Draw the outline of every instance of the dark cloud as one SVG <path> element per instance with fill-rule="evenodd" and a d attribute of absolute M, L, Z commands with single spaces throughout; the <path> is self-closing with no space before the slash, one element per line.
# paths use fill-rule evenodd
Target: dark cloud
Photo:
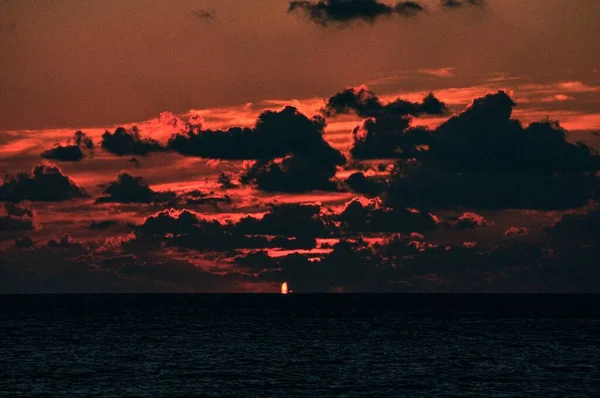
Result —
<path fill-rule="evenodd" d="M 18 248 L 29 249 L 35 246 L 35 242 L 31 237 L 27 235 L 26 237 L 20 238 L 15 239 L 14 246 Z"/>
<path fill-rule="evenodd" d="M 370 244 L 359 239 L 353 240 L 345 239 L 334 245 L 332 252 L 315 261 L 309 261 L 308 256 L 292 255 L 274 259 L 262 254 L 250 254 L 245 258 L 238 258 L 238 263 L 255 271 L 262 270 L 261 278 L 278 281 L 285 280 L 298 292 L 312 291 L 379 292 L 468 292 L 509 293 L 557 293 L 580 292 L 593 293 L 599 291 L 600 271 L 597 265 L 597 257 L 600 252 L 599 246 L 569 246 L 554 251 L 545 246 L 516 242 L 508 245 L 490 248 L 473 246 L 469 244 L 447 245 L 430 244 L 418 235 L 393 235 L 380 244 Z"/>
<path fill-rule="evenodd" d="M 216 12 L 217 11 L 213 10 L 197 9 L 199 10 L 192 11 L 192 15 L 200 19 L 207 20 L 214 20 L 216 17 Z"/>
<path fill-rule="evenodd" d="M 345 205 L 344 210 L 338 215 L 337 219 L 341 221 L 341 229 L 349 233 L 380 232 L 423 232 L 437 229 L 437 219 L 430 214 L 412 209 L 395 209 L 384 206 L 380 199 L 354 198 Z"/>
<path fill-rule="evenodd" d="M 189 261 L 166 257 L 157 252 L 136 254 L 118 252 L 97 255 L 86 246 L 76 244 L 70 237 L 67 243 L 58 241 L 50 247 L 46 246 L 32 247 L 25 251 L 22 247 L 10 247 L 6 253 L 11 260 L 0 261 L 0 293 L 75 293 L 174 292 L 232 292 L 241 290 L 239 284 L 244 282 L 248 277 L 233 272 L 227 275 L 215 275 Z"/>
<path fill-rule="evenodd" d="M 457 206 L 476 208 L 494 208 L 564 209 L 582 206 L 592 197 L 597 187 L 597 180 L 594 176 L 595 171 L 600 170 L 600 157 L 590 148 L 582 143 L 572 143 L 567 140 L 567 132 L 556 122 L 545 120 L 523 127 L 520 122 L 511 118 L 514 103 L 508 94 L 502 90 L 477 99 L 463 112 L 450 118 L 429 135 L 429 149 L 414 157 L 420 162 L 411 165 L 403 164 L 395 176 L 390 193 L 393 202 L 406 206 L 447 208 Z"/>
<path fill-rule="evenodd" d="M 444 114 L 448 111 L 446 105 L 435 97 L 433 93 L 427 94 L 421 103 L 415 103 L 398 98 L 395 100 L 384 104 L 377 95 L 364 86 L 359 86 L 346 89 L 334 95 L 328 99 L 322 113 L 327 117 L 331 117 L 343 114 L 355 114 L 360 117 L 365 118 L 374 118 L 382 116 L 396 116 L 400 117 L 411 116 L 418 116 L 422 114 L 439 115 Z"/>
<path fill-rule="evenodd" d="M 219 175 L 218 180 L 219 185 L 220 184 L 221 188 L 225 190 L 237 188 L 239 186 L 238 185 L 234 183 L 233 184 L 232 177 L 229 173 L 221 172 Z"/>
<path fill-rule="evenodd" d="M 266 111 L 261 114 L 253 128 L 243 128 L 235 127 L 225 131 L 217 130 L 203 130 L 201 126 L 188 124 L 186 132 L 174 135 L 169 141 L 168 147 L 187 156 L 236 160 L 257 160 L 244 173 L 240 179 L 242 183 L 255 185 L 258 189 L 269 191 L 299 192 L 313 190 L 326 190 L 336 188 L 331 181 L 335 174 L 336 167 L 345 164 L 345 157 L 337 150 L 331 147 L 323 138 L 325 122 L 321 117 L 308 118 L 293 107 L 289 106 L 278 112 Z M 223 187 L 234 187 L 225 175 L 219 178 Z"/>
<path fill-rule="evenodd" d="M 265 111 L 259 117 L 254 127 L 250 128 L 233 127 L 225 131 L 221 130 L 204 130 L 198 125 L 188 124 L 186 131 L 175 135 L 169 140 L 168 147 L 184 155 L 210 158 L 236 160 L 269 160 L 286 156 L 292 154 L 308 156 L 329 146 L 322 136 L 326 121 L 319 117 L 310 119 L 290 105 L 278 112 L 274 111 Z"/>
<path fill-rule="evenodd" d="M 17 204 L 9 202 L 4 204 L 4 210 L 0 212 L 0 232 L 32 231 L 38 228 L 39 226 L 37 222 L 37 214 L 35 210 L 22 204 Z"/>
<path fill-rule="evenodd" d="M 118 156 L 132 155 L 145 156 L 153 152 L 158 152 L 167 150 L 162 145 L 155 140 L 148 138 L 142 138 L 137 126 L 133 126 L 132 128 L 126 129 L 122 127 L 118 127 L 113 134 L 107 131 L 102 136 L 102 141 L 101 145 L 104 150 Z"/>
<path fill-rule="evenodd" d="M 41 153 L 41 157 L 48 159 L 56 160 L 61 161 L 69 161 L 76 162 L 81 160 L 84 158 L 84 154 L 80 147 L 76 145 L 58 145 L 54 147 Z"/>
<path fill-rule="evenodd" d="M 523 128 L 520 122 L 510 117 L 515 104 L 506 92 L 499 91 L 477 99 L 463 112 L 452 117 L 436 129 L 436 138 L 431 147 L 434 160 L 447 170 L 460 171 L 555 172 L 582 172 L 600 169 L 600 159 L 589 147 L 582 143 L 573 144 L 567 141 L 567 131 L 557 122 L 546 120 L 530 124 L 527 128 Z"/>
<path fill-rule="evenodd" d="M 172 192 L 156 192 L 151 189 L 146 181 L 141 177 L 135 177 L 123 172 L 118 176 L 117 181 L 113 181 L 106 185 L 103 193 L 106 195 L 95 200 L 100 203 L 106 202 L 129 203 L 143 203 L 166 202 L 174 200 L 176 195 Z"/>
<path fill-rule="evenodd" d="M 461 8 L 467 6 L 476 6 L 483 7 L 485 4 L 485 0 L 441 0 L 441 6 L 445 8 Z"/>
<path fill-rule="evenodd" d="M 135 167 L 137 169 L 141 168 L 141 164 L 138 159 L 134 157 L 134 158 L 129 159 L 128 162 L 129 163 Z"/>
<path fill-rule="evenodd" d="M 448 111 L 446 105 L 430 93 L 425 97 L 421 103 L 413 103 L 399 98 L 385 104 L 372 92 L 363 86 L 347 89 L 330 97 L 322 111 L 325 116 L 330 117 L 342 114 L 353 114 L 366 119 L 361 126 L 354 129 L 353 134 L 354 143 L 350 151 L 354 159 L 400 158 L 412 158 L 418 156 L 420 152 L 428 148 L 432 141 L 431 131 L 423 127 L 410 127 L 412 118 L 423 114 L 436 115 L 444 114 Z"/>
<path fill-rule="evenodd" d="M 166 210 L 149 217 L 135 229 L 137 243 L 150 245 L 156 247 L 162 245 L 193 249 L 201 251 L 227 251 L 243 248 L 251 249 L 262 248 L 308 249 L 316 247 L 316 241 L 314 235 L 317 222 L 311 218 L 303 219 L 301 215 L 307 216 L 308 211 L 301 207 L 285 210 L 276 206 L 262 218 L 258 219 L 245 218 L 238 222 L 221 222 L 217 220 L 207 218 L 188 210 L 177 211 L 173 210 Z M 296 229 L 281 223 L 285 220 L 293 220 L 298 222 Z M 304 222 L 305 226 L 299 223 Z"/>
<path fill-rule="evenodd" d="M 241 177 L 241 182 L 245 184 L 251 184 L 264 191 L 271 192 L 293 192 L 297 193 L 316 190 L 335 190 L 338 186 L 331 180 L 335 175 L 337 167 L 345 164 L 345 157 L 338 151 L 325 144 L 312 155 L 290 155 L 282 159 L 275 159 L 267 161 L 259 161 L 247 169 Z"/>
<path fill-rule="evenodd" d="M 345 184 L 354 192 L 359 193 L 370 196 L 376 196 L 380 195 L 385 192 L 388 188 L 388 184 L 385 178 L 377 177 L 368 177 L 362 172 L 355 172 L 346 179 Z"/>
<path fill-rule="evenodd" d="M 298 0 L 290 1 L 288 12 L 302 11 L 314 22 L 322 26 L 326 26 L 330 23 L 347 23 L 353 21 L 362 21 L 372 23 L 378 18 L 391 16 L 395 14 L 407 16 L 412 16 L 425 10 L 418 2 L 410 1 L 403 1 L 399 2 L 394 6 L 375 0 L 320 0 L 316 2 Z"/>
<path fill-rule="evenodd" d="M 596 207 L 588 210 L 581 214 L 576 214 L 570 213 L 563 215 L 560 219 L 556 220 L 552 226 L 545 228 L 545 232 L 550 235 L 556 237 L 569 241 L 584 242 L 591 241 L 600 242 L 600 208 Z"/>
<path fill-rule="evenodd" d="M 191 191 L 184 192 L 178 195 L 177 201 L 189 205 L 195 205 L 210 204 L 219 209 L 219 204 L 231 205 L 233 201 L 232 197 L 226 194 L 224 195 L 219 195 L 212 191 L 208 192 L 204 192 L 199 190 L 193 190 Z"/>
<path fill-rule="evenodd" d="M 103 230 L 108 229 L 113 226 L 119 225 L 119 222 L 114 220 L 106 220 L 96 221 L 94 220 L 88 227 L 88 229 L 93 230 Z"/>
<path fill-rule="evenodd" d="M 53 164 L 49 163 L 35 166 L 30 173 L 22 173 L 6 176 L 3 183 L 0 187 L 0 200 L 15 202 L 26 200 L 56 202 L 76 198 L 82 198 L 88 196 L 84 189 L 75 184 L 70 178 L 63 174 L 59 167 Z"/>
<path fill-rule="evenodd" d="M 59 239 L 53 238 L 49 239 L 46 244 L 47 248 L 58 249 L 65 249 L 84 250 L 84 251 L 88 249 L 88 245 L 83 241 L 75 240 L 68 234 L 63 234 Z"/>
<path fill-rule="evenodd" d="M 321 209 L 320 205 L 306 204 L 280 204 L 276 205 L 272 205 L 270 210 L 260 219 L 253 217 L 244 217 L 237 223 L 236 228 L 238 232 L 249 235 L 270 235 L 293 236 L 324 237 L 329 235 L 329 228 L 327 223 L 321 214 Z"/>
<path fill-rule="evenodd" d="M 92 139 L 88 137 L 81 131 L 75 132 L 73 137 L 68 140 L 67 145 L 58 145 L 46 151 L 42 152 L 41 157 L 54 160 L 63 161 L 69 161 L 76 162 L 82 160 L 85 156 L 86 153 L 93 153 L 95 146 Z"/>

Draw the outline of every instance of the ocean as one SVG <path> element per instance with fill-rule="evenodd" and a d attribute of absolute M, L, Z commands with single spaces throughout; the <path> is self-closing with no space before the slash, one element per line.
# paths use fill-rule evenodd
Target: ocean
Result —
<path fill-rule="evenodd" d="M 576 295 L 380 295 L 372 294 L 206 295 L 8 295 L 0 296 L 0 396 L 129 397 L 253 396 L 366 397 L 429 396 L 597 396 L 600 392 L 600 296 Z"/>

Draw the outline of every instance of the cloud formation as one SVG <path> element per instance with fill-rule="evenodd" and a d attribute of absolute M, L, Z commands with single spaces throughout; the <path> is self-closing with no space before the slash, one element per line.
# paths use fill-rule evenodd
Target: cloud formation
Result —
<path fill-rule="evenodd" d="M 582 214 L 567 213 L 554 222 L 552 226 L 546 228 L 545 232 L 552 236 L 569 241 L 582 242 L 587 242 L 591 241 L 600 242 L 600 207 L 596 207 L 586 211 Z"/>
<path fill-rule="evenodd" d="M 483 7 L 485 4 L 485 0 L 441 0 L 441 6 L 445 8 L 461 8 L 467 6 L 474 6 Z"/>
<path fill-rule="evenodd" d="M 148 138 L 143 138 L 140 133 L 137 127 L 133 126 L 132 128 L 126 129 L 122 127 L 118 127 L 113 133 L 106 131 L 102 136 L 102 141 L 101 145 L 104 150 L 118 156 L 134 155 L 141 156 L 145 156 L 153 152 L 159 152 L 167 150 L 159 143 L 155 140 Z"/>
<path fill-rule="evenodd" d="M 431 93 L 424 97 L 421 103 L 407 101 L 399 98 L 386 104 L 376 95 L 363 86 L 343 90 L 328 99 L 322 111 L 325 116 L 331 117 L 343 114 L 353 114 L 366 119 L 361 126 L 353 129 L 353 145 L 350 151 L 354 159 L 401 158 L 410 158 L 418 156 L 420 151 L 429 146 L 432 141 L 431 133 L 426 127 L 411 127 L 412 118 L 423 114 L 432 115 L 442 115 L 448 112 L 446 105 Z"/>
<path fill-rule="evenodd" d="M 30 173 L 22 173 L 6 176 L 2 185 L 0 185 L 0 200 L 15 202 L 26 200 L 54 202 L 77 198 L 83 198 L 88 196 L 85 190 L 80 187 L 67 176 L 63 174 L 59 167 L 50 163 L 35 165 Z"/>
<path fill-rule="evenodd" d="M 197 9 L 199 10 L 192 11 L 192 15 L 200 19 L 207 20 L 214 20 L 216 17 L 216 12 L 215 10 Z"/>
<path fill-rule="evenodd" d="M 199 125 L 188 124 L 187 131 L 175 135 L 169 140 L 168 147 L 184 155 L 191 156 L 232 160 L 257 160 L 254 164 L 247 169 L 241 178 L 242 183 L 255 185 L 259 189 L 266 191 L 300 192 L 318 189 L 331 189 L 335 186 L 330 180 L 335 175 L 336 167 L 345 164 L 345 157 L 324 139 L 325 120 L 320 117 L 308 118 L 293 107 L 288 106 L 279 111 L 266 111 L 260 114 L 253 128 L 234 127 L 225 131 L 219 130 L 205 130 Z"/>
<path fill-rule="evenodd" d="M 76 162 L 81 160 L 85 157 L 86 153 L 93 153 L 95 146 L 91 138 L 81 131 L 77 131 L 68 141 L 66 145 L 57 145 L 54 147 L 41 153 L 41 157 L 48 159 L 60 161 L 67 161 Z"/>
<path fill-rule="evenodd" d="M 413 16 L 426 10 L 419 3 L 412 1 L 403 1 L 397 2 L 394 6 L 375 0 L 321 0 L 314 2 L 303 0 L 294 0 L 290 2 L 288 12 L 302 11 L 315 23 L 322 26 L 326 26 L 331 23 L 348 23 L 354 21 L 361 21 L 371 23 L 377 19 L 383 17 L 389 17 L 394 15 Z"/>
<path fill-rule="evenodd" d="M 141 177 L 135 177 L 123 172 L 118 176 L 117 180 L 107 184 L 103 192 L 103 196 L 95 200 L 100 203 L 110 202 L 127 203 L 144 203 L 165 202 L 175 200 L 175 194 L 171 192 L 156 192 L 151 189 L 146 181 Z"/>
<path fill-rule="evenodd" d="M 4 207 L 0 213 L 0 232 L 32 231 L 39 228 L 37 220 L 37 214 L 34 209 L 22 204 L 17 204 L 10 202 L 4 203 Z"/>
<path fill-rule="evenodd" d="M 301 227 L 291 236 L 279 233 L 281 226 L 270 217 L 255 220 L 245 219 L 237 223 L 233 222 L 221 222 L 217 220 L 206 218 L 199 214 L 189 210 L 183 210 L 179 211 L 170 209 L 158 213 L 145 219 L 135 230 L 136 239 L 134 243 L 156 247 L 161 244 L 172 247 L 186 248 L 201 251 L 228 251 L 243 248 L 251 249 L 258 248 L 292 248 L 309 249 L 315 247 L 316 242 L 313 236 L 303 235 Z"/>
<path fill-rule="evenodd" d="M 428 135 L 427 150 L 418 156 L 418 163 L 400 167 L 400 171 L 394 175 L 390 196 L 392 202 L 407 206 L 447 208 L 457 206 L 494 209 L 504 208 L 555 209 L 573 208 L 581 206 L 594 196 L 599 184 L 593 173 L 600 169 L 600 158 L 594 150 L 582 143 L 572 143 L 567 140 L 567 131 L 557 122 L 545 120 L 523 127 L 519 121 L 511 118 L 514 102 L 506 92 L 499 91 L 476 99 L 461 113 L 452 117 Z"/>

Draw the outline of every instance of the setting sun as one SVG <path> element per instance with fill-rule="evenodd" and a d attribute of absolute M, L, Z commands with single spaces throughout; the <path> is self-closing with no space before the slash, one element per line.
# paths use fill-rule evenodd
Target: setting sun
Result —
<path fill-rule="evenodd" d="M 286 295 L 287 295 L 289 291 L 288 290 L 288 286 L 287 282 L 283 282 L 281 286 L 281 294 Z"/>

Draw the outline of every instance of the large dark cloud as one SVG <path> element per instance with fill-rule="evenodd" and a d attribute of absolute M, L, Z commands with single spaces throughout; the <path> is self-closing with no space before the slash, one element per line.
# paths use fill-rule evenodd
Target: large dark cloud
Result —
<path fill-rule="evenodd" d="M 106 131 L 102 136 L 102 141 L 101 145 L 104 150 L 118 156 L 133 155 L 145 156 L 153 152 L 158 152 L 167 150 L 160 143 L 155 140 L 148 138 L 143 138 L 140 133 L 137 127 L 133 126 L 132 128 L 126 129 L 122 127 L 118 127 L 113 133 Z"/>
<path fill-rule="evenodd" d="M 92 153 L 95 147 L 93 140 L 84 133 L 78 130 L 68 141 L 66 145 L 58 145 L 41 153 L 41 157 L 54 160 L 63 161 L 69 161 L 76 162 L 81 160 L 85 157 L 86 153 Z"/>
<path fill-rule="evenodd" d="M 507 93 L 499 91 L 477 99 L 463 112 L 452 117 L 440 126 L 430 135 L 429 150 L 419 154 L 417 164 L 401 166 L 393 181 L 390 197 L 392 202 L 404 206 L 494 208 L 562 209 L 583 206 L 594 194 L 598 184 L 594 174 L 600 168 L 600 157 L 590 148 L 582 143 L 572 143 L 567 140 L 567 132 L 556 122 L 546 120 L 523 127 L 520 122 L 511 118 L 514 103 Z"/>
<path fill-rule="evenodd" d="M 246 128 L 234 127 L 227 130 L 204 130 L 198 125 L 189 124 L 185 132 L 174 135 L 169 141 L 168 147 L 187 156 L 236 160 L 269 160 L 292 154 L 310 156 L 316 151 L 320 151 L 329 146 L 323 138 L 324 120 L 318 117 L 308 118 L 293 107 L 288 106 L 280 111 L 266 111 L 261 114 L 252 128 Z"/>
<path fill-rule="evenodd" d="M 109 183 L 105 187 L 104 196 L 97 199 L 97 202 L 139 203 L 167 202 L 175 199 L 175 194 L 171 192 L 156 192 L 151 189 L 146 181 L 141 177 L 135 177 L 123 172 L 118 176 L 117 180 Z"/>
<path fill-rule="evenodd" d="M 271 192 L 303 192 L 315 190 L 333 190 L 337 188 L 336 184 L 331 180 L 336 174 L 337 166 L 345 165 L 345 158 L 340 152 L 332 148 L 327 144 L 323 144 L 322 149 L 318 149 L 311 155 L 301 155 L 293 154 L 281 159 L 275 159 L 267 161 L 259 161 L 247 169 L 241 178 L 242 183 L 255 185 L 260 190 Z"/>
<path fill-rule="evenodd" d="M 432 134 L 428 129 L 421 127 L 410 127 L 412 118 L 423 114 L 434 115 L 442 115 L 448 111 L 446 105 L 430 93 L 419 103 L 407 101 L 399 98 L 386 104 L 376 95 L 364 86 L 347 89 L 330 97 L 322 111 L 325 116 L 330 117 L 342 114 L 355 114 L 362 118 L 366 118 L 362 125 L 353 130 L 353 145 L 351 149 L 352 157 L 356 159 L 399 158 L 412 158 L 418 156 L 420 152 L 432 143 Z"/>
<path fill-rule="evenodd" d="M 364 86 L 360 86 L 346 89 L 334 95 L 328 99 L 325 106 L 322 111 L 325 116 L 330 117 L 342 114 L 355 114 L 360 117 L 365 118 L 384 116 L 397 116 L 401 117 L 410 116 L 418 116 L 422 114 L 439 115 L 447 113 L 447 106 L 431 93 L 424 97 L 422 103 L 411 102 L 398 98 L 385 104 L 374 92 L 370 91 Z"/>
<path fill-rule="evenodd" d="M 288 205 L 275 206 L 262 218 L 245 217 L 238 222 L 223 222 L 213 219 L 209 219 L 189 210 L 176 211 L 171 209 L 163 211 L 147 218 L 135 229 L 136 241 L 141 244 L 148 244 L 154 247 L 158 244 L 204 251 L 226 251 L 242 248 L 287 248 L 310 249 L 316 246 L 315 236 L 324 233 L 322 223 L 314 213 L 315 209 L 311 207 Z"/>
<path fill-rule="evenodd" d="M 361 292 L 466 292 L 511 293 L 548 293 L 599 292 L 600 272 L 596 257 L 600 252 L 600 247 L 571 245 L 553 251 L 543 244 L 538 245 L 516 242 L 503 246 L 489 248 L 465 244 L 449 245 L 432 244 L 421 237 L 412 235 L 393 235 L 380 244 L 370 244 L 359 239 L 351 240 L 346 239 L 333 246 L 333 251 L 316 261 L 310 261 L 309 257 L 296 254 L 273 259 L 264 253 L 251 253 L 235 260 L 240 267 L 262 272 L 261 278 L 276 281 L 286 280 L 297 292 L 328 291 Z"/>
<path fill-rule="evenodd" d="M 372 22 L 381 17 L 396 15 L 412 16 L 425 10 L 419 3 L 412 1 L 401 1 L 392 6 L 377 0 L 320 0 L 316 2 L 301 0 L 292 0 L 289 5 L 289 11 L 303 11 L 314 23 L 325 26 L 332 22 L 345 23 L 358 20 L 368 22 Z"/>
<path fill-rule="evenodd" d="M 80 187 L 68 177 L 62 173 L 59 167 L 53 164 L 42 164 L 34 167 L 30 173 L 22 173 L 6 176 L 3 183 L 0 187 L 0 200 L 15 202 L 26 200 L 37 201 L 47 201 L 51 202 L 60 201 L 76 198 L 82 198 L 88 196 L 84 189 Z"/>
<path fill-rule="evenodd" d="M 435 139 L 430 150 L 434 159 L 443 169 L 461 172 L 485 171 L 492 172 L 582 172 L 600 169 L 600 159 L 589 147 L 582 143 L 573 144 L 567 141 L 567 131 L 557 122 L 546 120 L 534 123 L 525 128 L 516 119 L 511 119 L 514 103 L 506 92 L 500 91 L 476 99 L 464 112 L 452 117 L 437 128 Z"/>
<path fill-rule="evenodd" d="M 308 118 L 293 107 L 289 106 L 278 112 L 268 111 L 262 113 L 253 128 L 243 128 L 235 127 L 225 131 L 217 130 L 203 130 L 199 125 L 188 125 L 186 132 L 174 135 L 169 141 L 168 147 L 187 156 L 236 160 L 256 160 L 255 164 L 248 168 L 240 180 L 244 183 L 256 185 L 259 189 L 267 191 L 277 191 L 298 192 L 321 189 L 331 189 L 335 186 L 330 180 L 335 175 L 336 167 L 345 163 L 345 157 L 337 150 L 331 147 L 323 138 L 325 122 L 321 117 Z"/>

